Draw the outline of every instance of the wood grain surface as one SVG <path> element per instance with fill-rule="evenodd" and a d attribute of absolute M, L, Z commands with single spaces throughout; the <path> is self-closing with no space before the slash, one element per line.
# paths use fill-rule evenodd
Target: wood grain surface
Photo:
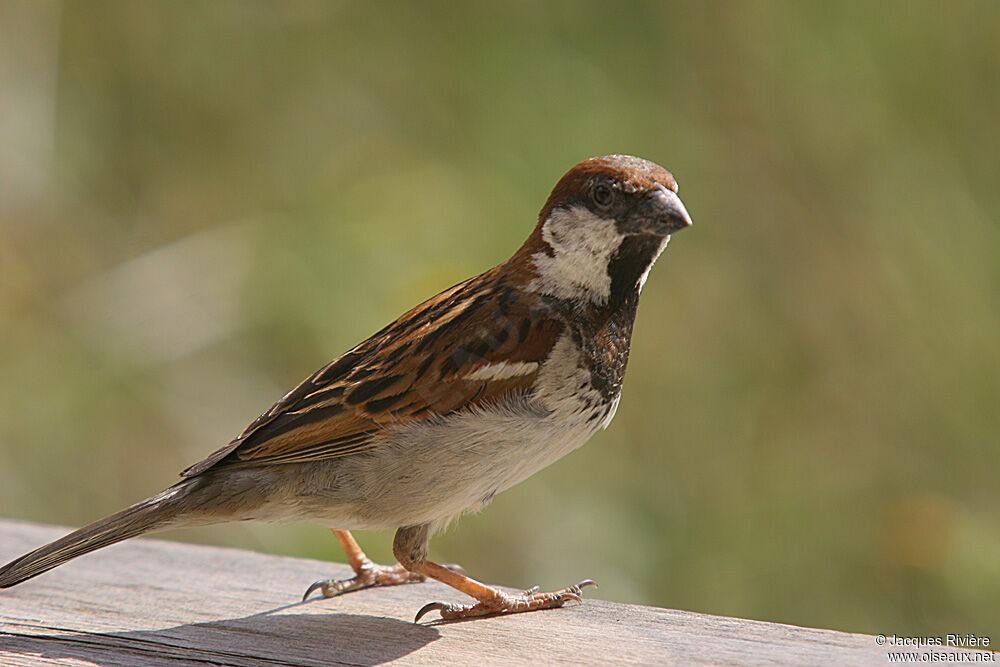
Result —
<path fill-rule="evenodd" d="M 375 665 L 392 662 L 403 664 L 800 664 L 887 664 L 886 652 L 870 636 L 591 600 L 562 609 L 451 623 L 411 623 L 414 613 L 428 601 L 462 601 L 462 595 L 440 584 L 426 583 L 360 591 L 336 598 L 298 602 L 303 590 L 317 578 L 350 575 L 347 566 L 337 563 L 263 555 L 240 550 L 190 545 L 152 539 L 135 539 L 81 558 L 16 587 L 0 591 L 0 665 L 249 665 Z M 0 562 L 7 561 L 64 533 L 66 528 L 0 520 Z M 331 554 L 337 553 L 331 536 Z"/>

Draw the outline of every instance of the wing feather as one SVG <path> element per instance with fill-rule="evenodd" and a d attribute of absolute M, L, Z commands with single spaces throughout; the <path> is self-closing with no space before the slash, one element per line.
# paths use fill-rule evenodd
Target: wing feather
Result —
<path fill-rule="evenodd" d="M 386 426 L 448 414 L 467 407 L 494 403 L 509 395 L 530 391 L 541 365 L 563 330 L 562 320 L 536 295 L 505 284 L 499 268 L 453 287 L 423 303 L 306 379 L 248 426 L 238 438 L 181 474 L 190 478 L 218 465 L 284 463 L 321 460 L 361 453 L 370 449 L 376 434 Z"/>

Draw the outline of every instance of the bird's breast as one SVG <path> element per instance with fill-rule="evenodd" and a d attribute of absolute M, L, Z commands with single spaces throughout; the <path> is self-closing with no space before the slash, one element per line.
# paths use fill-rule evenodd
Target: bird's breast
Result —
<path fill-rule="evenodd" d="M 387 429 L 374 449 L 355 461 L 344 461 L 345 471 L 360 488 L 364 512 L 372 516 L 371 524 L 413 525 L 425 522 L 441 522 L 490 502 L 495 494 L 508 489 L 584 444 L 595 432 L 609 423 L 617 404 L 617 395 L 609 399 L 591 385 L 591 374 L 573 338 L 567 333 L 557 342 L 547 360 L 541 365 L 536 382 L 528 393 L 508 397 L 493 404 L 471 407 L 446 415 Z"/>

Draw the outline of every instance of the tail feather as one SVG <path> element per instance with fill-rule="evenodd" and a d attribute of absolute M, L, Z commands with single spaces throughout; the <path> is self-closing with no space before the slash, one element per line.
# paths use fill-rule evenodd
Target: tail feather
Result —
<path fill-rule="evenodd" d="M 174 523 L 184 511 L 187 505 L 184 501 L 192 484 L 185 480 L 148 499 L 95 522 L 31 552 L 3 566 L 0 570 L 0 588 L 10 587 L 52 569 L 71 559 L 118 542 Z"/>

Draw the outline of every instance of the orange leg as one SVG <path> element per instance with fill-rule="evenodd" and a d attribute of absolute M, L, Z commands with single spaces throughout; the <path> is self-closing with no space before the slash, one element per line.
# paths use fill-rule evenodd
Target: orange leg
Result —
<path fill-rule="evenodd" d="M 477 603 L 464 605 L 436 602 L 426 605 L 417 613 L 414 622 L 418 622 L 428 612 L 438 610 L 443 620 L 449 620 L 561 607 L 568 601 L 581 601 L 582 588 L 597 585 L 594 581 L 588 579 L 559 591 L 542 593 L 536 587 L 517 594 L 510 594 L 471 578 L 460 572 L 440 565 L 426 559 L 426 551 L 429 540 L 429 527 L 417 526 L 398 530 L 394 543 L 394 553 L 404 568 L 412 572 L 440 581 L 474 598 Z"/>
<path fill-rule="evenodd" d="M 367 557 L 349 531 L 333 531 L 348 559 L 349 564 L 356 574 L 353 578 L 341 580 L 321 580 L 313 583 L 304 594 L 303 600 L 307 599 L 312 592 L 319 589 L 324 597 L 331 597 L 353 591 L 376 586 L 385 586 L 425 581 L 424 575 L 409 571 L 399 564 L 388 566 L 376 564 Z"/>

